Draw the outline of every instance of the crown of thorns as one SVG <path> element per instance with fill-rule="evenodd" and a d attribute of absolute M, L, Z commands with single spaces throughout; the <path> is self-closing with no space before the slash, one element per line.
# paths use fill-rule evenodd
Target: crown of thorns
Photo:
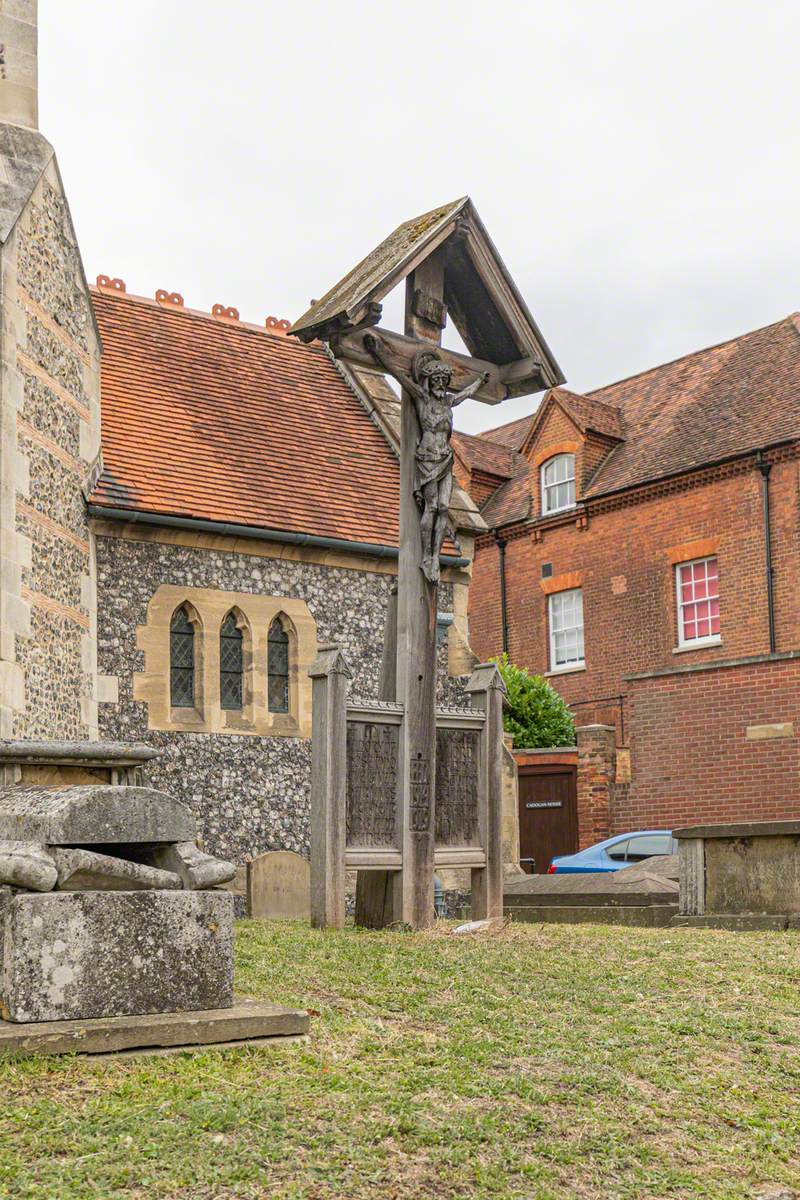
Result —
<path fill-rule="evenodd" d="M 417 360 L 414 365 L 414 373 L 418 381 L 429 378 L 435 375 L 445 376 L 448 380 L 452 378 L 452 371 L 450 367 L 431 351 L 424 351 L 417 356 Z"/>

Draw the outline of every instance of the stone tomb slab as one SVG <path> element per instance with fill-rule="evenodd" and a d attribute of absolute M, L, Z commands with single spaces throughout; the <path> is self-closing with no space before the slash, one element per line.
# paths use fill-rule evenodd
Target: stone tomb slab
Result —
<path fill-rule="evenodd" d="M 678 911 L 678 882 L 671 877 L 677 872 L 673 856 L 662 856 L 670 862 L 651 859 L 614 873 L 607 872 L 524 875 L 505 882 L 504 909 L 516 919 L 528 922 L 604 923 L 651 926 L 665 926 Z"/>
<path fill-rule="evenodd" d="M 225 1009 L 23 1024 L 0 1021 L 0 1057 L 74 1053 L 91 1054 L 112 1054 L 220 1047 L 234 1045 L 281 1044 L 284 1040 L 306 1035 L 309 1029 L 309 1016 L 304 1011 L 237 997 L 232 1007 Z"/>
<path fill-rule="evenodd" d="M 248 916 L 260 919 L 291 920 L 310 920 L 310 866 L 309 861 L 288 850 L 264 853 L 248 864 Z"/>
<path fill-rule="evenodd" d="M 0 840 L 35 842 L 59 846 L 78 846 L 143 843 L 178 843 L 195 840 L 196 823 L 186 807 L 166 793 L 149 788 L 109 785 L 87 785 L 56 789 L 41 787 L 17 787 L 0 789 Z"/>
<path fill-rule="evenodd" d="M 0 980 L 0 1013 L 5 1020 L 22 1023 L 226 1008 L 232 1005 L 233 897 L 227 892 L 143 891 L 135 892 L 72 892 L 16 895 L 3 909 L 3 971 Z"/>

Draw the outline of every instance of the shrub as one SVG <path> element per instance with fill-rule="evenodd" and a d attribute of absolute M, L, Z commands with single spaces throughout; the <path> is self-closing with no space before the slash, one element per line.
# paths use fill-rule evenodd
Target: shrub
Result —
<path fill-rule="evenodd" d="M 566 703 L 543 677 L 529 674 L 527 669 L 515 666 L 505 653 L 495 659 L 506 686 L 508 707 L 504 709 L 504 730 L 513 736 L 514 746 L 518 748 L 556 747 L 575 744 L 575 730 L 573 717 Z"/>

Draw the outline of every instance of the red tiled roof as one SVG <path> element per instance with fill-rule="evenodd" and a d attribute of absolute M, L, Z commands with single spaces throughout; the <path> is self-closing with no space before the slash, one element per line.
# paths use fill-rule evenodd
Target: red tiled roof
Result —
<path fill-rule="evenodd" d="M 308 345 L 237 321 L 225 320 L 123 294 L 93 289 L 93 298 L 104 348 L 102 364 L 102 427 L 104 471 L 90 499 L 96 505 L 397 546 L 399 471 L 396 457 L 320 345 Z"/>
<path fill-rule="evenodd" d="M 583 395 L 561 387 L 552 390 L 550 394 L 561 403 L 583 432 L 593 431 L 607 437 L 619 440 L 625 437 L 622 417 L 619 407 L 615 406 L 611 400 L 600 400 L 591 395 Z"/>
<path fill-rule="evenodd" d="M 616 407 L 621 414 L 625 437 L 604 460 L 583 496 L 589 498 L 647 483 L 785 441 L 800 439 L 800 316 L 796 315 L 580 397 L 569 392 L 565 407 L 579 401 L 595 406 L 590 426 L 597 429 L 597 405 Z M 531 512 L 528 462 L 520 457 L 518 473 L 488 499 L 480 511 L 490 528 L 528 518 Z M 496 435 L 523 423 L 516 422 L 481 436 L 497 440 Z M 588 410 L 581 410 L 583 420 L 589 420 Z"/>
<path fill-rule="evenodd" d="M 532 504 L 529 477 L 529 463 L 522 457 L 519 471 L 514 477 L 501 485 L 486 501 L 480 510 L 482 517 L 490 529 L 514 522 L 524 520 L 531 515 Z"/>
<path fill-rule="evenodd" d="M 493 442 L 504 445 L 513 450 L 519 451 L 525 440 L 535 418 L 535 413 L 507 423 L 499 427 L 485 431 L 478 435 L 481 439 L 487 439 Z"/>
<path fill-rule="evenodd" d="M 517 465 L 515 452 L 503 445 L 497 444 L 479 436 L 454 431 L 452 438 L 455 450 L 470 469 L 475 469 L 504 478 L 510 478 L 515 472 Z"/>
<path fill-rule="evenodd" d="M 617 406 L 622 412 L 625 425 L 625 440 L 600 467 L 585 496 L 596 496 L 700 466 L 800 436 L 800 333 L 797 315 L 592 392 L 587 398 Z"/>

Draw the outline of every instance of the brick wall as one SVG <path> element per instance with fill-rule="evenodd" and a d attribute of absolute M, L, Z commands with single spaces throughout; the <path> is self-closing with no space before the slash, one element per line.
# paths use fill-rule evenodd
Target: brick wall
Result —
<path fill-rule="evenodd" d="M 618 793 L 613 809 L 612 832 L 645 827 L 677 827 L 688 824 L 751 819 L 765 820 L 797 818 L 800 803 L 800 657 L 768 658 L 708 669 L 685 668 L 667 675 L 654 675 L 628 681 L 631 720 L 632 782 L 628 799 Z"/>
<path fill-rule="evenodd" d="M 577 711 L 579 723 L 614 723 L 622 736 L 622 719 L 628 724 L 629 688 L 623 675 L 670 668 L 681 662 L 704 663 L 767 652 L 768 634 L 760 476 L 751 461 L 709 477 L 676 483 L 670 490 L 589 514 L 587 527 L 581 529 L 574 514 L 505 531 L 509 650 L 513 661 L 541 674 L 548 669 L 547 599 L 541 585 L 543 564 L 550 563 L 553 576 L 581 572 L 584 606 L 586 669 L 553 677 L 551 682 L 569 702 L 582 702 Z M 790 650 L 800 645 L 800 606 L 795 589 L 800 573 L 798 463 L 790 459 L 775 462 L 770 479 L 777 650 Z M 674 575 L 675 554 L 684 546 L 689 558 L 693 542 L 713 546 L 718 557 L 722 645 L 677 654 L 677 618 Z M 488 538 L 478 540 L 470 597 L 470 628 L 473 647 L 482 660 L 499 652 L 502 646 L 498 549 Z M 625 694 L 625 713 L 615 697 Z"/>
<path fill-rule="evenodd" d="M 579 842 L 579 849 L 583 849 L 609 837 L 616 775 L 616 737 L 614 726 L 592 725 L 575 729 L 578 751 L 577 788 L 577 803 Z"/>
<path fill-rule="evenodd" d="M 693 669 L 769 653 L 761 477 L 752 458 L 591 505 L 588 509 L 506 528 L 506 589 L 510 657 L 540 675 L 548 672 L 547 592 L 552 585 L 541 577 L 546 563 L 551 577 L 580 578 L 584 601 L 585 669 L 549 677 L 552 684 L 574 708 L 577 725 L 614 725 L 618 742 L 632 749 L 632 781 L 614 788 L 608 832 L 715 820 L 797 816 L 800 804 L 796 738 L 755 741 L 745 737 L 746 726 L 799 721 L 800 681 L 793 659 L 708 671 Z M 800 470 L 792 448 L 773 454 L 770 488 L 776 639 L 778 653 L 800 648 L 800 607 L 796 582 L 800 575 Z M 678 648 L 675 563 L 715 553 L 718 562 L 721 615 L 721 644 L 687 651 Z M 499 652 L 502 645 L 498 549 L 492 540 L 478 539 L 470 594 L 471 643 L 482 660 Z"/>

